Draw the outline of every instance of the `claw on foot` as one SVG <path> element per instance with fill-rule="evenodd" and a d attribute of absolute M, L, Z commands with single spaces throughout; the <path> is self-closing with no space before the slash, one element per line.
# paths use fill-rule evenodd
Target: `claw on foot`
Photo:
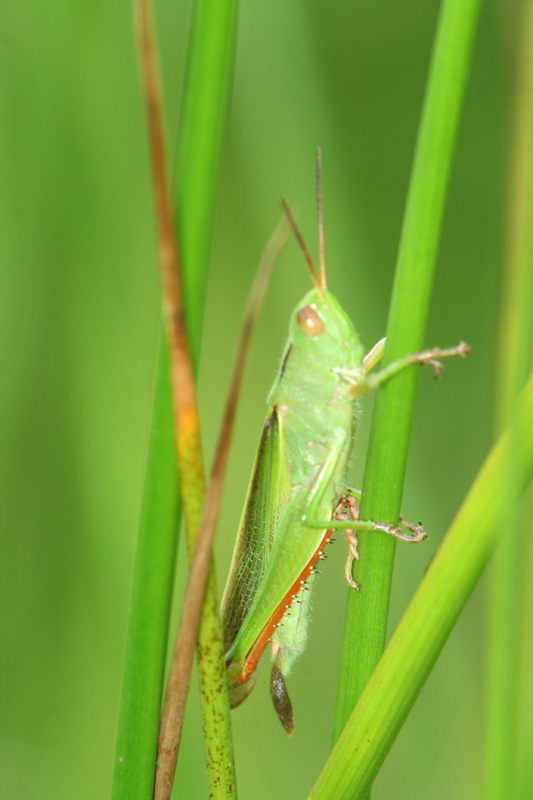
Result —
<path fill-rule="evenodd" d="M 400 527 L 385 523 L 372 523 L 372 530 L 384 532 L 401 540 L 412 543 L 418 543 L 428 538 L 421 524 L 415 525 L 407 522 L 400 516 Z M 401 528 L 408 530 L 410 533 L 405 533 Z"/>
<path fill-rule="evenodd" d="M 353 557 L 350 552 L 347 558 L 345 569 L 345 578 L 349 586 L 355 591 L 359 591 L 360 587 L 358 583 L 353 579 L 351 571 L 353 562 Z"/>
<path fill-rule="evenodd" d="M 448 357 L 465 357 L 469 354 L 471 349 L 469 345 L 462 340 L 457 347 L 444 349 L 438 348 L 434 348 L 423 352 L 419 354 L 419 363 L 424 366 L 432 366 L 436 378 L 440 377 L 443 367 L 442 363 L 437 359 Z"/>
<path fill-rule="evenodd" d="M 407 538 L 408 541 L 416 542 L 420 542 L 428 538 L 428 537 L 421 523 L 415 524 L 410 523 L 405 520 L 400 513 L 399 519 L 400 525 L 408 530 L 412 533 L 412 537 Z"/>

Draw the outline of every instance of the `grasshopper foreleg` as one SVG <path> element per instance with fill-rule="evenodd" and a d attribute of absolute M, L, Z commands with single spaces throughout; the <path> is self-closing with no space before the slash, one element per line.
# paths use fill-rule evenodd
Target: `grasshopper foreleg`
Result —
<path fill-rule="evenodd" d="M 381 358 L 384 351 L 385 340 L 381 339 L 364 358 L 359 368 L 351 371 L 339 369 L 335 370 L 344 380 L 353 385 L 353 395 L 357 396 L 378 388 L 396 374 L 415 364 L 432 367 L 437 378 L 442 373 L 442 365 L 440 359 L 450 357 L 466 357 L 470 351 L 470 347 L 465 342 L 461 342 L 456 347 L 443 349 L 437 347 L 408 355 L 393 362 L 381 370 L 373 374 L 369 374 L 370 371 Z"/>

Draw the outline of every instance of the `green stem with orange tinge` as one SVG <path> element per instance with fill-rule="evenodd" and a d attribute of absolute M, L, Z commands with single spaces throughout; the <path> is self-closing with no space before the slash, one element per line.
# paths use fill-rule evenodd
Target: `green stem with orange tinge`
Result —
<path fill-rule="evenodd" d="M 188 530 L 193 538 L 198 523 L 204 488 L 197 424 L 192 414 L 186 418 L 174 440 L 169 379 L 169 349 L 163 338 L 160 346 L 157 380 L 141 521 L 134 572 L 120 708 L 112 792 L 112 800 L 147 800 L 152 796 L 158 731 L 174 573 L 179 502 L 176 463 L 176 443 L 182 455 L 182 475 L 188 474 L 187 506 Z M 197 360 L 222 140 L 232 76 L 237 6 L 236 0 L 195 0 L 180 124 L 175 201 L 183 274 L 187 335 L 195 364 Z M 233 757 L 229 724 L 229 706 L 219 699 L 224 696 L 223 662 L 220 653 L 212 654 L 217 638 L 213 631 L 219 625 L 218 604 L 211 570 L 204 623 L 200 636 L 204 644 L 200 666 L 209 791 L 212 797 L 235 796 Z M 213 664 L 216 675 L 211 675 L 208 664 Z M 175 227 L 166 219 L 167 228 Z"/>

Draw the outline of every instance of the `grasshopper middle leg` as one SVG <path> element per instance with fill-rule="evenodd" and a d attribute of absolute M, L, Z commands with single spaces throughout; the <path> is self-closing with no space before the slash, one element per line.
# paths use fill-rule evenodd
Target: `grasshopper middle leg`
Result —
<path fill-rule="evenodd" d="M 348 546 L 348 555 L 345 567 L 345 578 L 350 587 L 357 591 L 360 587 L 352 576 L 352 569 L 353 561 L 359 559 L 358 546 L 359 542 L 356 531 L 381 531 L 398 539 L 412 543 L 418 543 L 428 538 L 421 523 L 415 524 L 407 522 L 400 514 L 398 526 L 387 523 L 376 522 L 369 520 L 358 520 L 359 509 L 353 495 L 357 494 L 360 500 L 360 492 L 347 491 L 341 496 L 330 521 L 305 520 L 306 526 L 316 528 L 339 529 L 343 531 L 346 537 Z"/>

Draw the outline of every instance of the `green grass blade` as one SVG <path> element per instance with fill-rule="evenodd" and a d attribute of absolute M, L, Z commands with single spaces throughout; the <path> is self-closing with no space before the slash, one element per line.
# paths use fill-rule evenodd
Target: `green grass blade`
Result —
<path fill-rule="evenodd" d="M 237 0 L 197 0 L 191 31 L 191 54 L 187 65 L 186 86 L 177 152 L 174 203 L 181 258 L 183 266 L 183 289 L 188 322 L 202 318 L 207 276 L 206 266 L 209 260 L 212 226 L 215 209 L 216 188 L 226 114 L 232 79 L 238 5 Z M 197 360 L 199 339 L 192 328 L 189 332 L 192 359 Z"/>
<path fill-rule="evenodd" d="M 529 372 L 533 331 L 533 231 L 531 225 L 533 210 L 533 3 L 529 0 L 519 10 L 519 40 L 514 54 L 513 112 L 511 116 L 509 182 L 507 217 L 507 243 L 504 266 L 497 380 L 495 388 L 495 426 L 498 432 L 515 416 L 517 398 Z M 520 628 L 525 598 L 522 569 L 526 559 L 526 538 L 529 532 L 524 523 L 523 509 L 509 500 L 507 527 L 510 533 L 498 548 L 491 566 L 487 600 L 489 615 L 487 642 L 485 793 L 486 800 L 499 800 L 517 796 L 518 733 L 520 701 Z M 515 459 L 512 452 L 501 489 L 504 497 L 511 497 L 515 480 Z"/>
<path fill-rule="evenodd" d="M 384 365 L 408 353 L 420 350 L 423 344 L 438 240 L 450 167 L 479 8 L 479 0 L 445 0 L 441 12 L 416 151 L 403 227 L 388 325 Z M 371 675 L 383 650 L 385 641 L 395 543 L 393 537 L 375 533 L 361 536 L 359 561 L 354 576 L 362 588 L 357 596 L 351 591 L 348 599 L 332 741 L 337 738 Z M 361 518 L 396 523 L 399 514 L 418 372 L 410 368 L 396 377 L 378 391 L 364 479 Z"/>
<path fill-rule="evenodd" d="M 511 452 L 514 459 L 516 481 L 513 485 L 513 502 L 517 500 L 533 476 L 533 375 L 523 393 L 513 427 L 492 449 L 459 511 L 359 701 L 310 796 L 314 800 L 323 800 L 334 797 L 338 800 L 357 800 L 365 794 L 374 779 L 433 666 L 444 644 L 505 528 L 507 498 L 500 492 Z"/>
<path fill-rule="evenodd" d="M 152 794 L 173 577 L 175 565 L 176 535 L 178 520 L 178 488 L 166 345 L 162 336 L 161 341 L 141 520 L 134 573 L 119 715 L 112 793 L 112 800 L 148 800 Z M 176 192 L 188 329 L 193 360 L 197 361 L 222 138 L 229 95 L 235 37 L 236 3 L 232 0 L 201 0 L 195 6 L 180 131 Z M 222 738 L 226 744 L 218 750 L 218 759 L 209 760 L 216 779 L 227 767 L 218 763 L 226 750 L 231 751 L 229 728 L 219 720 L 219 737 L 210 735 L 213 748 Z M 218 781 L 222 797 L 226 782 Z M 218 610 L 217 598 L 212 598 L 212 608 Z M 223 723 L 229 719 L 229 711 L 223 715 Z"/>
<path fill-rule="evenodd" d="M 118 726 L 112 798 L 127 798 L 131 800 L 146 800 L 152 797 L 161 699 L 176 551 L 176 530 L 178 515 L 178 496 L 175 490 L 177 473 L 174 440 L 174 422 L 171 407 L 168 358 L 166 344 L 160 351 L 142 510 L 134 568 Z"/>

